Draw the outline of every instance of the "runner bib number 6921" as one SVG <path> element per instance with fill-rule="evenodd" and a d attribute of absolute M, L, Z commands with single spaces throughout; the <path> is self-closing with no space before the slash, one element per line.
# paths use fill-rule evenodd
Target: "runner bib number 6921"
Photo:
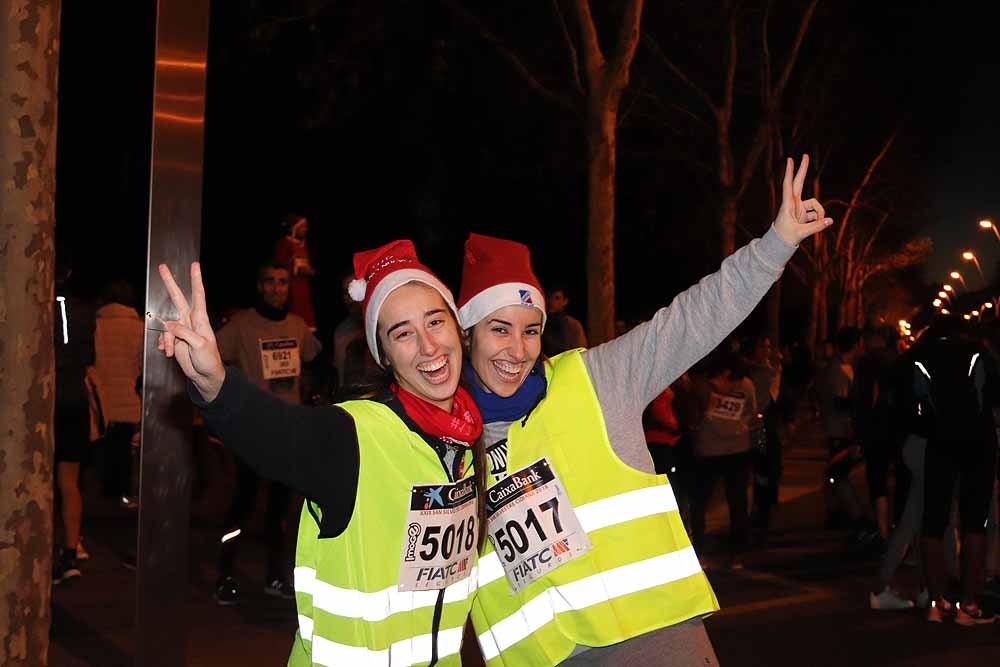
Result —
<path fill-rule="evenodd" d="M 547 460 L 542 459 L 510 475 L 487 491 L 486 508 L 489 537 L 504 569 L 512 594 L 517 592 L 546 573 L 576 558 L 591 549 L 592 545 L 578 518 L 561 482 Z"/>
<path fill-rule="evenodd" d="M 410 503 L 403 543 L 397 590 L 404 591 L 442 589 L 469 576 L 474 560 L 477 532 L 476 489 L 472 477 L 448 484 L 414 485 L 411 490 Z"/>
<path fill-rule="evenodd" d="M 273 380 L 283 378 L 290 378 L 299 377 L 301 370 L 300 350 L 297 339 L 293 338 L 260 339 L 260 350 L 262 366 L 262 375 L 265 380 Z"/>

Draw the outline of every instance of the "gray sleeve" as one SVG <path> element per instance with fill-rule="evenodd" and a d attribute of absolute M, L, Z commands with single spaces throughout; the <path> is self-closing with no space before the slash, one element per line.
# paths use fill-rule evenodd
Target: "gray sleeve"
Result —
<path fill-rule="evenodd" d="M 223 361 L 232 365 L 238 365 L 237 337 L 238 335 L 237 328 L 231 320 L 215 333 L 216 341 L 220 355 Z"/>
<path fill-rule="evenodd" d="M 652 469 L 641 426 L 641 415 L 646 405 L 691 366 L 711 351 L 749 315 L 779 276 L 795 249 L 780 238 L 772 227 L 762 238 L 754 240 L 724 260 L 719 271 L 706 277 L 674 298 L 668 306 L 660 309 L 649 322 L 643 323 L 622 336 L 584 352 L 583 357 L 603 412 L 611 443 L 619 457 L 628 465 L 650 473 Z"/>

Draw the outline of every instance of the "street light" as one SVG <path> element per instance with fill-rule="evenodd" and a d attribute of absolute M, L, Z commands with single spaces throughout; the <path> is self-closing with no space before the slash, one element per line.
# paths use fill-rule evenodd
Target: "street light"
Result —
<path fill-rule="evenodd" d="M 941 312 L 942 315 L 950 315 L 950 311 L 944 308 L 942 308 L 940 312 Z"/>
<path fill-rule="evenodd" d="M 968 290 L 967 285 L 960 273 L 956 271 L 952 271 L 949 275 L 952 279 L 961 281 L 964 287 Z"/>
<path fill-rule="evenodd" d="M 980 313 L 980 311 L 978 310 L 973 310 L 972 312 L 971 310 L 971 315 L 975 317 L 979 317 Z"/>
<path fill-rule="evenodd" d="M 942 299 L 949 299 L 949 295 L 944 291 L 940 291 L 938 292 L 938 296 Z"/>
<path fill-rule="evenodd" d="M 942 304 L 941 298 L 937 298 L 932 301 L 932 306 L 936 308 L 940 307 Z"/>
<path fill-rule="evenodd" d="M 999 241 L 1000 239 L 1000 232 L 991 220 L 987 219 L 983 219 L 979 221 L 979 226 L 984 229 L 991 229 L 996 236 Z"/>
<path fill-rule="evenodd" d="M 962 253 L 962 259 L 966 261 L 972 261 L 975 265 L 985 283 L 985 277 L 983 273 L 980 265 L 975 255 L 970 251 L 966 251 Z"/>
<path fill-rule="evenodd" d="M 966 320 L 971 320 L 971 315 L 969 314 L 964 314 L 963 317 Z"/>

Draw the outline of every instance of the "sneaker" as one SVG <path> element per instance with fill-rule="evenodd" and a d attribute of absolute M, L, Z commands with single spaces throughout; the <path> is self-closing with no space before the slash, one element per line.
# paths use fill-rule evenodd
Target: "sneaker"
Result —
<path fill-rule="evenodd" d="M 963 608 L 961 605 L 956 605 L 955 623 L 962 626 L 973 626 L 993 623 L 997 621 L 997 617 L 995 613 L 985 611 L 977 605 L 971 605 Z"/>
<path fill-rule="evenodd" d="M 53 565 L 53 585 L 58 585 L 71 582 L 81 577 L 82 573 L 78 567 L 76 555 L 74 550 L 63 549 Z"/>
<path fill-rule="evenodd" d="M 920 591 L 916 599 L 916 606 L 921 609 L 927 609 L 930 605 L 930 598 L 928 589 L 925 588 Z"/>
<path fill-rule="evenodd" d="M 949 615 L 954 612 L 954 608 L 952 604 L 943 598 L 932 602 L 927 610 L 927 621 L 934 623 L 942 623 L 945 615 Z"/>
<path fill-rule="evenodd" d="M 234 578 L 230 576 L 219 578 L 214 593 L 214 598 L 219 606 L 233 606 L 239 604 L 240 600 L 239 588 Z"/>
<path fill-rule="evenodd" d="M 872 610 L 885 610 L 894 611 L 910 609 L 914 607 L 914 602 L 903 598 L 897 593 L 887 586 L 880 594 L 869 593 L 869 605 Z"/>
<path fill-rule="evenodd" d="M 87 560 L 90 558 L 90 554 L 85 549 L 81 537 L 76 547 L 76 556 L 78 561 Z"/>
<path fill-rule="evenodd" d="M 265 584 L 264 589 L 265 594 L 286 599 L 294 599 L 294 588 L 292 584 L 285 579 L 277 578 L 272 578 Z"/>

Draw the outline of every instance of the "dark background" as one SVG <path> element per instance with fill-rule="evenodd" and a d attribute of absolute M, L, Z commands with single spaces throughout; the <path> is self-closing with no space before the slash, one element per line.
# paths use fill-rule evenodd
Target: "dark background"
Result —
<path fill-rule="evenodd" d="M 298 211 L 310 219 L 309 245 L 319 274 L 313 292 L 321 330 L 329 331 L 342 315 L 338 287 L 353 252 L 400 238 L 412 238 L 425 262 L 458 288 L 462 244 L 470 230 L 528 242 L 542 283 L 566 282 L 576 296 L 570 311 L 585 316 L 586 242 L 584 138 L 578 121 L 529 90 L 490 46 L 439 2 L 279 2 L 244 0 L 213 3 L 210 41 L 202 256 L 211 308 L 252 303 L 255 265 L 270 253 L 284 213 Z M 890 281 L 922 304 L 922 283 L 939 281 L 954 267 L 978 282 L 974 269 L 958 260 L 959 251 L 972 247 L 988 273 L 1000 257 L 996 238 L 975 228 L 979 217 L 1000 215 L 994 162 L 1000 145 L 995 125 L 1000 77 L 993 22 L 975 2 L 874 3 L 846 1 L 820 4 L 792 82 L 790 99 L 820 99 L 824 109 L 816 131 L 788 152 L 830 150 L 822 196 L 847 197 L 893 127 L 901 127 L 898 142 L 880 170 L 877 185 L 899 221 L 887 244 L 918 234 L 932 236 L 936 250 L 926 267 Z M 155 2 L 140 0 L 126 3 L 63 3 L 58 138 L 57 239 L 73 248 L 78 289 L 92 295 L 111 278 L 124 277 L 142 288 L 145 275 L 148 171 Z M 696 164 L 716 160 L 712 138 L 670 107 L 699 109 L 697 101 L 640 44 L 622 107 L 618 149 L 616 283 L 618 316 L 632 321 L 645 316 L 717 265 L 716 194 L 711 180 Z M 717 2 L 647 2 L 642 26 L 708 89 L 717 90 L 722 47 Z M 570 69 L 549 4 L 526 0 L 498 3 L 464 1 L 550 87 L 565 90 Z M 804 2 L 775 2 L 771 29 L 777 57 L 783 53 Z M 743 205 L 741 224 L 756 234 L 765 231 L 771 216 L 760 177 Z M 798 337 L 805 312 L 805 289 L 786 278 L 785 336 Z M 737 116 L 755 107 L 755 54 L 748 52 L 738 71 Z M 619 2 L 591 2 L 606 51 Z M 738 154 L 745 149 L 750 125 L 737 121 L 733 131 Z M 745 30 L 752 32 L 757 9 L 746 2 Z"/>

